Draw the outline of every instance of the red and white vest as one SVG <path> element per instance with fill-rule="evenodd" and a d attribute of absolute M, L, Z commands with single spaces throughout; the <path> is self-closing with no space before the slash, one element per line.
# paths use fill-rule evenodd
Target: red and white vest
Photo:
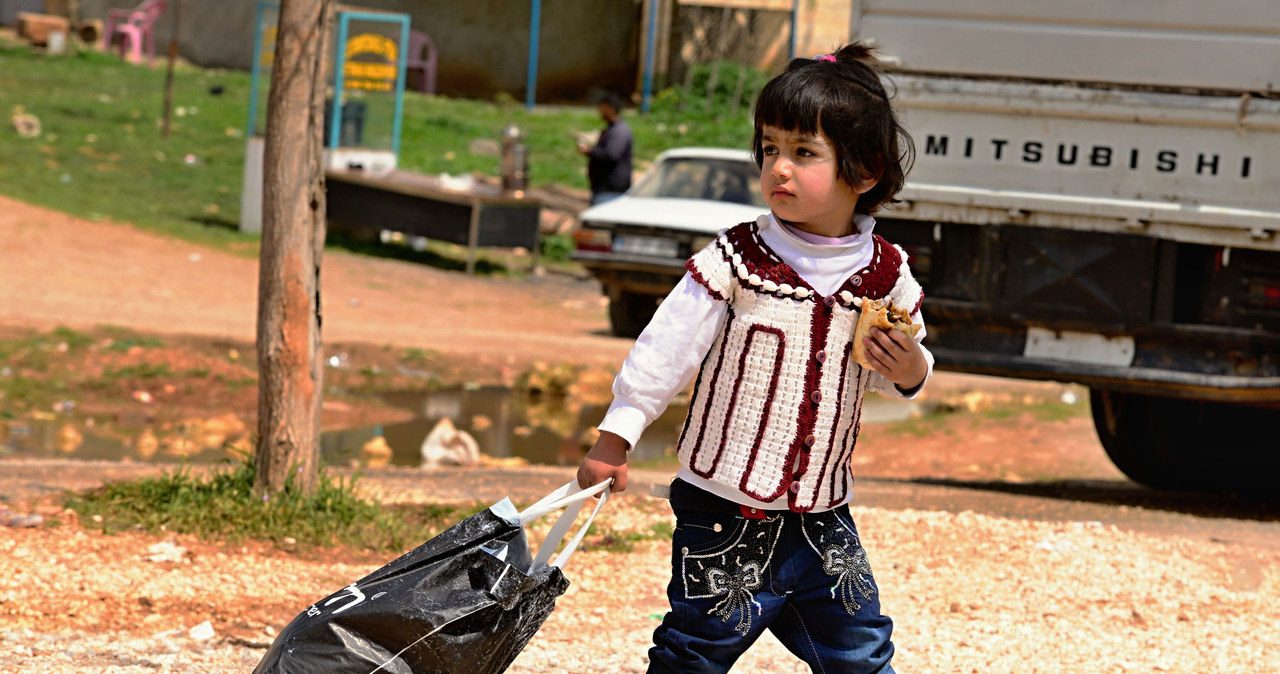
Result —
<path fill-rule="evenodd" d="M 859 316 L 854 297 L 878 299 L 886 296 L 915 315 L 924 299 L 922 289 L 909 272 L 904 251 L 875 234 L 871 263 L 851 276 L 832 296 L 821 296 L 761 240 L 757 223 L 751 221 L 731 228 L 687 261 L 686 268 L 714 297 L 730 303 L 727 321 L 700 368 L 687 418 L 676 448 L 682 464 L 699 476 L 738 490 L 757 501 L 772 502 L 785 495 L 789 510 L 800 512 L 829 508 L 845 501 L 852 482 L 850 459 L 858 433 L 863 397 L 872 374 L 853 361 L 851 339 Z"/>

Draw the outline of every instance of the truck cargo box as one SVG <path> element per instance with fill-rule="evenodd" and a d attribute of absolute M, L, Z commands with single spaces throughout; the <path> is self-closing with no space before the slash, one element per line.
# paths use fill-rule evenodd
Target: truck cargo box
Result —
<path fill-rule="evenodd" d="M 1036 80 L 1090 82 L 1143 87 L 1189 88 L 1243 92 L 1275 92 L 1280 86 L 1280 13 L 1274 0 L 1068 0 L 968 0 L 964 2 L 940 2 L 936 0 L 864 0 L 855 4 L 852 35 L 874 39 L 886 46 L 885 54 L 904 72 L 948 74 L 984 78 L 1003 77 Z"/>

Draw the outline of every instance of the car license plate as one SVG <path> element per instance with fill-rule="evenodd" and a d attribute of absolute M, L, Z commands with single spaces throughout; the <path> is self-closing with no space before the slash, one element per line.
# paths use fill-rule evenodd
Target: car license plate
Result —
<path fill-rule="evenodd" d="M 615 235 L 612 246 L 613 252 L 618 254 L 641 255 L 664 257 L 675 257 L 679 255 L 679 244 L 678 240 L 657 237 L 630 235 Z"/>
<path fill-rule="evenodd" d="M 1135 349 L 1133 338 L 1128 336 L 1108 337 L 1100 334 L 1066 331 L 1058 332 L 1036 327 L 1029 327 L 1024 348 L 1024 356 L 1028 357 L 1123 367 L 1129 367 L 1133 361 Z"/>

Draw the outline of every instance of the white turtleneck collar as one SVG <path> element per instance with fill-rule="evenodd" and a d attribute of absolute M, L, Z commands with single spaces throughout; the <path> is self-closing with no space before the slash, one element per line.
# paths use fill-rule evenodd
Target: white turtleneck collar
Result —
<path fill-rule="evenodd" d="M 779 222 L 771 214 L 760 218 L 757 222 L 762 240 L 784 261 L 788 264 L 818 292 L 825 295 L 835 292 L 849 277 L 869 264 L 874 251 L 872 237 L 875 221 L 871 216 L 857 214 L 853 220 L 858 232 L 845 237 L 824 237 L 796 230 Z"/>

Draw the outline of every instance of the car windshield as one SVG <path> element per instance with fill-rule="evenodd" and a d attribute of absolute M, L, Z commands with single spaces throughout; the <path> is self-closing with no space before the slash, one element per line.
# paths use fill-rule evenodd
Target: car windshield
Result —
<path fill-rule="evenodd" d="M 701 157 L 676 157 L 666 159 L 649 171 L 630 193 L 629 196 L 702 199 L 767 207 L 759 186 L 759 170 L 753 162 Z"/>

